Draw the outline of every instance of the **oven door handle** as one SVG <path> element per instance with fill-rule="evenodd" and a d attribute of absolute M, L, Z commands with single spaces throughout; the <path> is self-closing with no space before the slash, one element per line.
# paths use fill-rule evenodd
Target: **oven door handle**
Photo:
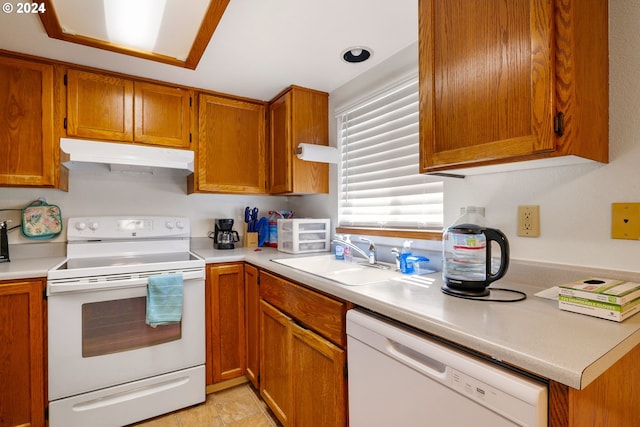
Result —
<path fill-rule="evenodd" d="M 128 276 L 120 276 L 117 278 L 92 278 L 70 279 L 61 279 L 47 282 L 47 296 L 60 293 L 79 292 L 101 290 L 119 289 L 146 286 L 148 282 L 149 277 L 159 275 L 152 273 Z M 204 269 L 197 269 L 189 271 L 181 271 L 183 277 L 183 281 L 201 279 L 203 281 L 205 276 Z"/>

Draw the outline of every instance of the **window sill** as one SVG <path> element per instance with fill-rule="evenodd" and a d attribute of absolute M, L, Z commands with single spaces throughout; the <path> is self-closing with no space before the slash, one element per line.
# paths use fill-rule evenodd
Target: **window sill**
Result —
<path fill-rule="evenodd" d="M 411 239 L 430 240 L 442 240 L 442 232 L 428 231 L 406 230 L 383 229 L 367 228 L 360 228 L 338 227 L 336 229 L 336 233 L 342 234 L 361 235 L 366 235 L 386 237 Z"/>

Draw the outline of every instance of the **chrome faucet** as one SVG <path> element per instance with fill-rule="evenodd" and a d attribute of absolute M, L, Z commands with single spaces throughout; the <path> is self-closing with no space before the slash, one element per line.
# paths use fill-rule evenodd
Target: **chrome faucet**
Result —
<path fill-rule="evenodd" d="M 334 237 L 331 242 L 333 242 L 348 246 L 352 249 L 358 254 L 364 258 L 368 260 L 368 264 L 373 265 L 377 264 L 376 248 L 374 242 L 368 239 L 364 238 L 360 238 L 360 241 L 364 241 L 369 243 L 368 253 L 363 250 L 351 242 L 348 242 L 338 237 Z"/>

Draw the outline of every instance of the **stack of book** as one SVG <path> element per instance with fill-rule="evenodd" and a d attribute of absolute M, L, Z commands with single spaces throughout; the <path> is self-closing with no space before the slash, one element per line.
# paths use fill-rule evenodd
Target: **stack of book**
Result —
<path fill-rule="evenodd" d="M 600 278 L 589 278 L 559 286 L 558 300 L 560 309 L 620 322 L 630 317 L 640 310 L 640 283 Z"/>

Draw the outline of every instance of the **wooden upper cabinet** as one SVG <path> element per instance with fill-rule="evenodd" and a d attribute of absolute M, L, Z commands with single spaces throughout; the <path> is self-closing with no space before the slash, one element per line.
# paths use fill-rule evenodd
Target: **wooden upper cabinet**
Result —
<path fill-rule="evenodd" d="M 53 88 L 53 65 L 1 56 L 0 61 L 0 185 L 19 186 L 32 186 L 51 187 L 56 186 L 56 173 L 58 158 L 57 143 L 54 136 L 53 113 L 54 109 Z"/>
<path fill-rule="evenodd" d="M 139 81 L 113 75 L 73 69 L 68 69 L 66 74 L 67 96 L 67 136 L 122 142 L 131 142 L 175 148 L 190 148 L 193 108 L 192 103 L 193 91 L 184 88 Z"/>
<path fill-rule="evenodd" d="M 197 174 L 193 177 L 195 181 L 193 191 L 228 193 L 249 193 L 264 194 L 266 189 L 266 106 L 263 102 L 236 99 L 206 94 L 199 94 L 198 142 L 196 150 L 197 156 Z"/>
<path fill-rule="evenodd" d="M 479 0 L 475 2 L 419 0 L 419 40 L 421 173 L 572 155 L 602 162 L 608 162 L 608 83 L 607 0 L 586 2 L 571 0 L 542 1 L 532 0 Z"/>
<path fill-rule="evenodd" d="M 134 106 L 135 116 L 134 141 L 148 144 L 178 148 L 190 148 L 191 119 L 193 92 L 187 89 L 160 85 L 143 82 L 134 82 L 135 100 Z"/>
<path fill-rule="evenodd" d="M 328 164 L 300 160 L 293 152 L 299 143 L 306 143 L 328 146 L 328 93 L 292 86 L 271 101 L 269 109 L 270 131 L 270 194 L 299 194 L 328 193 Z"/>
<path fill-rule="evenodd" d="M 112 141 L 133 142 L 133 80 L 107 75 L 72 69 L 68 69 L 66 77 L 67 93 L 67 135 L 88 138 L 104 139 Z"/>

